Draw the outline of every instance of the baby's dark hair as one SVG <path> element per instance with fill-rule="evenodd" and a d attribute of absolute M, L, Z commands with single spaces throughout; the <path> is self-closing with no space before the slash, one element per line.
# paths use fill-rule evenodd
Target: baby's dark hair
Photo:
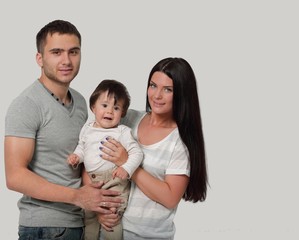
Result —
<path fill-rule="evenodd" d="M 37 50 L 39 53 L 43 53 L 44 48 L 48 34 L 52 35 L 56 33 L 61 34 L 69 34 L 77 36 L 79 40 L 80 46 L 81 44 L 81 36 L 79 32 L 75 26 L 71 23 L 67 21 L 61 20 L 54 20 L 46 25 L 37 33 L 36 38 L 36 44 Z"/>
<path fill-rule="evenodd" d="M 99 84 L 91 95 L 89 101 L 89 106 L 91 110 L 99 97 L 102 93 L 108 91 L 108 96 L 113 94 L 115 101 L 115 105 L 119 100 L 123 100 L 124 104 L 123 105 L 123 109 L 122 116 L 123 118 L 126 114 L 130 104 L 130 96 L 125 85 L 118 81 L 109 79 L 105 79 Z"/>

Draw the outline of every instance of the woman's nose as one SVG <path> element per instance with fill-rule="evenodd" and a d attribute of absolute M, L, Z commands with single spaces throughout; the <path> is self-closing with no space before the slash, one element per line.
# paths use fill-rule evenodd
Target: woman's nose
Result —
<path fill-rule="evenodd" d="M 157 89 L 154 95 L 154 97 L 158 99 L 162 97 L 162 91 Z"/>

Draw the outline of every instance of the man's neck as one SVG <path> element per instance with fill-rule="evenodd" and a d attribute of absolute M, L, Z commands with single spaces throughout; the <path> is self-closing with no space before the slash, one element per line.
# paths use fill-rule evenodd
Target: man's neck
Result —
<path fill-rule="evenodd" d="M 59 99 L 59 101 L 67 105 L 68 104 L 70 103 L 71 98 L 68 93 L 69 91 L 69 84 L 61 84 L 57 82 L 46 79 L 41 77 L 39 80 L 50 93 L 54 96 Z"/>

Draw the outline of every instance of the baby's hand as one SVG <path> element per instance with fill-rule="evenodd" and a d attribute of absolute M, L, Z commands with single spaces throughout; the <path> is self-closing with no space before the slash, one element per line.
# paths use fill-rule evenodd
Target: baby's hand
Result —
<path fill-rule="evenodd" d="M 70 164 L 73 168 L 77 168 L 79 163 L 79 159 L 80 160 L 78 155 L 74 154 L 70 154 L 67 159 L 68 164 Z"/>
<path fill-rule="evenodd" d="M 112 174 L 114 180 L 115 176 L 116 177 L 123 179 L 123 180 L 128 179 L 129 175 L 125 169 L 121 167 L 119 167 L 115 170 L 114 170 Z"/>

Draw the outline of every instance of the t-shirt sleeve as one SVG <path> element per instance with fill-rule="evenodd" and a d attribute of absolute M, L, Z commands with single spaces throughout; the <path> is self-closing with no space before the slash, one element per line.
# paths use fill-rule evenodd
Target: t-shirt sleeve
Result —
<path fill-rule="evenodd" d="M 185 175 L 190 176 L 190 168 L 189 153 L 187 148 L 180 139 L 176 144 L 170 161 L 168 166 L 166 170 L 166 174 L 175 175 Z"/>
<path fill-rule="evenodd" d="M 7 111 L 5 122 L 5 136 L 11 136 L 31 138 L 35 139 L 37 132 L 41 123 L 41 117 L 39 109 L 37 105 L 30 99 L 26 97 L 18 97 L 12 102 Z"/>

